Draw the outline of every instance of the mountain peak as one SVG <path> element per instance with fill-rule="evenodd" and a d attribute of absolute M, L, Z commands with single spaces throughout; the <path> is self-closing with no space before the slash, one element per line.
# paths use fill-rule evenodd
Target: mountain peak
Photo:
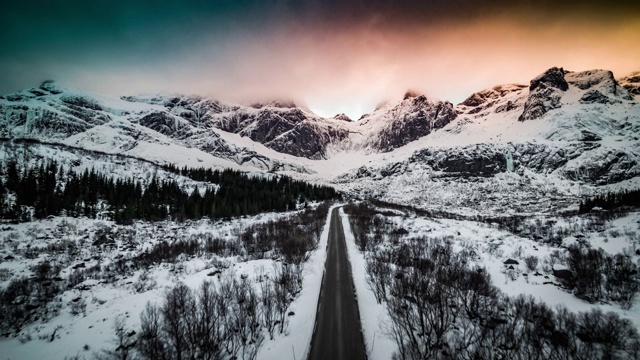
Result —
<path fill-rule="evenodd" d="M 482 90 L 474 93 L 462 102 L 459 104 L 471 107 L 476 107 L 483 104 L 488 103 L 486 102 L 496 100 L 514 92 L 520 91 L 528 86 L 520 84 L 504 84 L 502 85 L 498 85 L 491 88 Z"/>
<path fill-rule="evenodd" d="M 556 88 L 560 90 L 565 91 L 568 89 L 568 85 L 565 79 L 564 75 L 566 73 L 562 67 L 552 67 L 546 71 L 530 81 L 530 85 L 529 90 L 532 91 L 544 84 L 545 85 Z"/>
<path fill-rule="evenodd" d="M 624 88 L 631 94 L 636 96 L 640 95 L 640 71 L 636 71 L 620 79 L 619 80 L 619 84 Z"/>
<path fill-rule="evenodd" d="M 407 99 L 421 96 L 423 95 L 414 90 L 409 89 L 409 90 L 406 91 L 403 97 L 403 100 L 407 100 Z"/>
<path fill-rule="evenodd" d="M 65 91 L 64 90 L 58 83 L 57 83 L 53 80 L 46 80 L 40 85 L 39 89 L 45 90 L 53 94 L 59 94 Z"/>
<path fill-rule="evenodd" d="M 273 100 L 262 102 L 255 102 L 250 104 L 250 106 L 257 109 L 265 107 L 286 108 L 298 108 L 298 105 L 292 100 L 273 99 L 275 100 Z"/>
<path fill-rule="evenodd" d="M 333 117 L 333 119 L 348 122 L 353 122 L 353 121 L 350 117 L 343 113 L 339 113 Z"/>

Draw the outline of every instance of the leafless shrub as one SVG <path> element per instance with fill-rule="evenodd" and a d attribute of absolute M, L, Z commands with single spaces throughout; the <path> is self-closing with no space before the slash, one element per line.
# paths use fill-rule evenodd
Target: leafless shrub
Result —
<path fill-rule="evenodd" d="M 534 272 L 536 270 L 539 260 L 537 256 L 533 255 L 529 256 L 527 256 L 524 260 L 527 268 L 530 272 Z"/>

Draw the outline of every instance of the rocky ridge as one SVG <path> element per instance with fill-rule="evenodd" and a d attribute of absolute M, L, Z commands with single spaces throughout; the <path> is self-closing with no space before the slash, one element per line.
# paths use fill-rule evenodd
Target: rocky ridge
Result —
<path fill-rule="evenodd" d="M 637 73 L 617 80 L 609 70 L 573 72 L 555 66 L 531 80 L 528 86 L 517 84 L 500 85 L 474 93 L 457 106 L 409 91 L 401 101 L 385 103 L 356 122 L 341 114 L 329 119 L 320 117 L 292 101 L 276 101 L 246 105 L 230 104 L 195 96 L 130 96 L 114 99 L 67 90 L 52 82 L 45 82 L 39 87 L 0 97 L 0 136 L 6 139 L 31 139 L 146 158 L 152 161 L 163 159 L 163 149 L 178 149 L 182 152 L 195 150 L 249 169 L 313 175 L 314 180 L 333 183 L 355 195 L 374 193 L 382 197 L 400 196 L 397 191 L 411 192 L 427 183 L 476 182 L 494 188 L 496 179 L 532 176 L 543 182 L 549 175 L 564 186 L 558 185 L 559 194 L 576 184 L 593 188 L 615 184 L 632 184 L 639 178 L 640 108 L 634 86 L 638 84 Z M 352 159 L 327 176 L 324 168 L 333 166 L 333 156 Z M 539 193 L 530 189 L 522 195 Z M 403 184 L 392 188 L 395 181 Z"/>

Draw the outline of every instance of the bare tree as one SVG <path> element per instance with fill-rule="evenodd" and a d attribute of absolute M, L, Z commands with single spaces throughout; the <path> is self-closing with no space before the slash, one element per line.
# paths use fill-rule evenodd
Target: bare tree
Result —
<path fill-rule="evenodd" d="M 228 335 L 227 333 L 225 316 L 227 313 L 226 308 L 227 300 L 222 297 L 216 290 L 213 284 L 209 281 L 204 281 L 201 286 L 198 295 L 198 313 L 196 319 L 196 324 L 195 333 L 193 337 L 197 345 L 199 358 L 207 360 L 223 359 L 223 344 L 227 339 Z"/>
<path fill-rule="evenodd" d="M 277 314 L 276 307 L 276 296 L 274 287 L 274 283 L 263 273 L 260 277 L 261 301 L 260 305 L 262 322 L 263 325 L 267 330 L 272 341 L 274 337 L 274 332 L 276 325 Z"/>
<path fill-rule="evenodd" d="M 136 345 L 135 331 L 127 331 L 125 318 L 119 314 L 115 319 L 114 323 L 115 337 L 115 341 L 116 346 L 115 350 L 103 350 L 102 354 L 96 355 L 97 359 L 111 360 L 109 359 L 120 360 L 128 360 L 133 358 L 133 351 Z"/>
<path fill-rule="evenodd" d="M 162 331 L 162 324 L 161 313 L 157 307 L 148 302 L 147 303 L 141 315 L 141 329 L 139 335 L 138 335 L 137 348 L 138 353 L 145 359 L 157 359 L 161 360 L 168 359 Z"/>
<path fill-rule="evenodd" d="M 166 334 L 171 351 L 170 356 L 178 360 L 185 359 L 191 357 L 191 351 L 188 336 L 188 320 L 185 316 L 188 311 L 195 305 L 193 295 L 190 289 L 184 283 L 180 283 L 167 293 L 164 304 L 162 308 L 162 312 L 164 320 L 163 325 L 163 329 Z"/>

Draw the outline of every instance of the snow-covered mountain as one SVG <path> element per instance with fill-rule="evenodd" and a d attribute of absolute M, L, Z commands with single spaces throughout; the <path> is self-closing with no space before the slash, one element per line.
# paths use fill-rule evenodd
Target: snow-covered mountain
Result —
<path fill-rule="evenodd" d="M 364 135 L 363 143 L 358 145 L 377 151 L 388 152 L 428 135 L 432 132 L 443 127 L 455 119 L 457 115 L 451 102 L 428 99 L 424 96 L 408 91 L 400 103 L 388 103 L 380 107 L 370 114 L 364 115 L 357 124 L 358 132 Z"/>
<path fill-rule="evenodd" d="M 599 187 L 631 187 L 640 184 L 640 105 L 638 72 L 617 80 L 609 70 L 574 72 L 554 67 L 531 80 L 530 85 L 512 84 L 501 85 L 474 93 L 458 105 L 408 92 L 402 100 L 385 104 L 355 122 L 343 115 L 325 119 L 289 100 L 245 105 L 226 103 L 194 96 L 126 96 L 115 98 L 64 89 L 56 83 L 47 81 L 39 87 L 0 97 L 0 136 L 6 139 L 26 139 L 142 158 L 153 162 L 195 166 L 229 167 L 254 171 L 274 171 L 325 183 L 332 183 L 351 194 L 412 203 L 421 206 L 456 206 L 474 209 L 490 202 L 498 211 L 506 205 L 504 198 L 514 197 L 531 209 L 570 206 L 577 196 L 598 191 Z"/>
<path fill-rule="evenodd" d="M 388 155 L 384 159 L 341 174 L 336 180 L 351 191 L 392 201 L 451 209 L 511 211 L 533 211 L 565 208 L 585 194 L 600 191 L 600 187 L 637 187 L 640 173 L 640 112 L 639 99 L 628 91 L 632 76 L 618 82 L 610 71 L 600 70 L 569 72 L 559 68 L 552 68 L 532 80 L 529 86 L 515 84 L 501 85 L 475 93 L 454 108 L 458 117 L 440 129 Z"/>
<path fill-rule="evenodd" d="M 339 122 L 321 118 L 304 108 L 299 107 L 294 102 L 274 101 L 263 103 L 255 103 L 248 106 L 227 104 L 198 97 L 175 96 L 177 97 L 123 97 L 122 99 L 133 102 L 140 102 L 164 107 L 164 111 L 150 114 L 141 119 L 141 124 L 153 128 L 162 127 L 163 133 L 169 136 L 176 133 L 178 129 L 169 127 L 174 119 L 183 119 L 196 128 L 211 127 L 248 138 L 278 152 L 311 159 L 320 159 L 325 157 L 325 152 L 328 144 L 333 142 L 342 140 L 348 136 L 348 131 Z"/>
<path fill-rule="evenodd" d="M 277 171 L 288 170 L 302 172 L 308 171 L 295 164 L 290 164 L 269 158 L 250 149 L 227 142 L 210 126 L 206 126 L 201 122 L 203 109 L 210 111 L 226 107 L 222 104 L 198 98 L 187 98 L 182 101 L 158 97 L 144 98 L 124 97 L 120 99 L 68 90 L 51 81 L 46 81 L 39 87 L 0 97 L 0 137 L 7 139 L 26 139 L 67 145 L 84 149 L 133 156 L 160 163 L 188 164 L 192 166 L 243 167 L 266 171 Z"/>

